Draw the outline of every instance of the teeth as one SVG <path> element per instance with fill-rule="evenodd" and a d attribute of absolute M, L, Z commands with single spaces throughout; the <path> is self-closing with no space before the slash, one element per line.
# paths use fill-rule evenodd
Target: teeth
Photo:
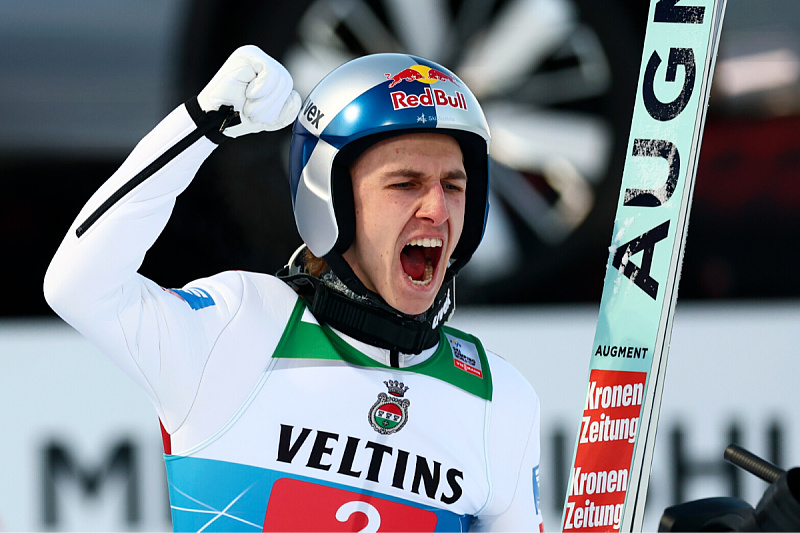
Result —
<path fill-rule="evenodd" d="M 443 240 L 440 238 L 417 238 L 408 243 L 408 245 L 413 246 L 419 246 L 428 248 L 435 247 L 443 247 Z"/>

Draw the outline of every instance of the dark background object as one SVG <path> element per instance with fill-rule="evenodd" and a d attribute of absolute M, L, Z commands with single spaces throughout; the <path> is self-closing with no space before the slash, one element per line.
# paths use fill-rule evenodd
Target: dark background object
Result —
<path fill-rule="evenodd" d="M 2 317 L 50 315 L 40 287 L 48 263 L 69 225 L 92 192 L 114 171 L 137 142 L 169 110 L 199 91 L 236 46 L 254 42 L 288 65 L 304 94 L 330 67 L 362 53 L 400 49 L 431 56 L 460 74 L 482 100 L 495 135 L 492 219 L 499 221 L 459 279 L 459 304 L 531 304 L 599 301 L 625 154 L 648 2 L 561 0 L 541 2 L 571 11 L 571 26 L 535 60 L 524 59 L 535 38 L 507 51 L 519 64 L 486 60 L 477 68 L 471 54 L 505 22 L 505 11 L 526 2 L 453 0 L 423 4 L 442 8 L 433 23 L 430 13 L 391 13 L 388 3 L 370 0 L 281 2 L 198 0 L 115 2 L 113 8 L 97 0 L 79 0 L 67 6 L 53 0 L 2 3 L 0 17 L 0 164 L 4 184 L 0 202 L 0 276 L 8 280 Z M 791 0 L 729 2 L 699 167 L 680 290 L 681 299 L 799 298 L 800 287 L 787 270 L 800 259 L 796 243 L 800 237 L 800 41 L 800 4 Z M 145 260 L 141 273 L 170 288 L 230 268 L 274 273 L 300 243 L 294 226 L 285 169 L 289 135 L 286 131 L 247 136 L 218 148 L 179 200 L 168 226 Z M 554 179 L 548 163 L 571 158 L 584 198 Z M 578 221 L 553 223 L 564 200 L 587 202 Z M 229 23 L 231 12 L 250 14 L 236 24 Z M 592 142 L 576 151 L 580 134 Z M 536 161 L 524 162 L 525 152 L 536 152 Z M 523 117 L 509 128 L 508 114 Z M 588 163 L 579 156 L 592 152 Z M 775 72 L 785 73 L 768 83 Z"/>

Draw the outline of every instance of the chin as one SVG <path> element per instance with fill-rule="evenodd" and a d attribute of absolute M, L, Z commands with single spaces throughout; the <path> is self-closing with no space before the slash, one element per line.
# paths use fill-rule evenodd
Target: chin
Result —
<path fill-rule="evenodd" d="M 431 306 L 433 303 L 432 301 L 427 303 L 418 305 L 410 305 L 404 309 L 397 309 L 402 312 L 409 315 L 417 315 L 426 312 Z"/>
<path fill-rule="evenodd" d="M 429 294 L 420 294 L 408 295 L 397 299 L 399 300 L 396 305 L 392 305 L 397 310 L 409 315 L 417 315 L 426 312 L 433 304 L 435 297 L 438 292 L 438 287 L 437 290 L 433 291 Z"/>

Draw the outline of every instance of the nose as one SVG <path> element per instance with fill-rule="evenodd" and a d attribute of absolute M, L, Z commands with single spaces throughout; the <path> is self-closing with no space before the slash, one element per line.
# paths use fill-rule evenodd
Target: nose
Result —
<path fill-rule="evenodd" d="M 435 226 L 443 224 L 449 217 L 449 212 L 444 189 L 440 183 L 436 183 L 426 187 L 421 198 L 420 204 L 416 214 L 417 218 L 427 220 Z"/>

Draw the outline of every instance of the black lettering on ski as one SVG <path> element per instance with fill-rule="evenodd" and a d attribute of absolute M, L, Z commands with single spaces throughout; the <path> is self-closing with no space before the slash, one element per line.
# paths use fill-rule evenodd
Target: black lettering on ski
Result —
<path fill-rule="evenodd" d="M 624 244 L 618 248 L 612 261 L 613 267 L 617 269 L 623 268 L 622 273 L 654 300 L 657 296 L 659 283 L 650 276 L 650 272 L 655 244 L 667 237 L 670 221 L 667 221 Z M 641 266 L 638 267 L 630 261 L 631 256 L 643 251 Z"/>
<path fill-rule="evenodd" d="M 624 206 L 649 207 L 656 207 L 662 205 L 671 198 L 677 184 L 680 168 L 680 158 L 678 149 L 672 142 L 664 140 L 642 139 L 635 139 L 632 152 L 633 156 L 650 157 L 660 157 L 667 161 L 668 167 L 667 180 L 663 186 L 656 189 L 626 189 L 624 199 Z"/>
<path fill-rule="evenodd" d="M 656 5 L 653 22 L 703 24 L 705 7 L 699 6 L 679 6 L 677 5 L 680 0 L 659 0 Z"/>
<path fill-rule="evenodd" d="M 686 107 L 694 89 L 696 74 L 696 67 L 693 50 L 689 48 L 670 48 L 670 52 L 667 65 L 665 81 L 670 82 L 675 82 L 678 65 L 684 65 L 684 82 L 680 93 L 673 101 L 665 103 L 660 101 L 655 94 L 654 87 L 654 82 L 658 68 L 662 60 L 656 51 L 652 53 L 645 71 L 642 87 L 643 101 L 648 112 L 652 118 L 661 121 L 668 121 L 678 116 Z"/>

